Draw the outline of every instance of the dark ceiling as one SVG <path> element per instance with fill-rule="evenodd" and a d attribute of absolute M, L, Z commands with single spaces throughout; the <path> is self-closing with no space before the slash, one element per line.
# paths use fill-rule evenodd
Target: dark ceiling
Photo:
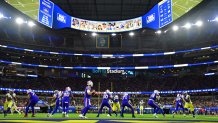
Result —
<path fill-rule="evenodd" d="M 61 8 L 67 13 L 72 16 L 74 16 L 80 18 L 91 20 L 105 20 L 109 21 L 116 20 L 122 20 L 129 19 L 144 15 L 147 12 L 155 5 L 162 0 L 51 0 Z"/>

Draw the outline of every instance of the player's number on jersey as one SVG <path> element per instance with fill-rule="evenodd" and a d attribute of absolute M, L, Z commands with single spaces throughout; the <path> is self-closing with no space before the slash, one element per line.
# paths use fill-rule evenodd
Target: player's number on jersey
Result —
<path fill-rule="evenodd" d="M 103 97 L 104 99 L 108 99 L 108 95 L 104 95 Z"/>

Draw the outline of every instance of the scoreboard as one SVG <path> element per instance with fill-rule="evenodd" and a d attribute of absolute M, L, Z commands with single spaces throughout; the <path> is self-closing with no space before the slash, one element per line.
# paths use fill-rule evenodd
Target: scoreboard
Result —
<path fill-rule="evenodd" d="M 54 3 L 49 0 L 40 0 L 39 3 L 40 1 L 39 6 L 38 21 L 39 22 L 44 25 L 49 27 L 52 28 L 53 24 L 53 17 Z"/>
<path fill-rule="evenodd" d="M 75 17 L 69 15 L 61 9 L 58 5 L 54 4 L 51 0 L 25 0 L 19 1 L 11 0 L 7 0 L 7 3 L 11 5 L 27 15 L 35 19 L 42 24 L 48 27 L 56 29 L 69 28 L 85 31 L 98 32 L 104 33 L 119 32 L 135 30 L 143 28 L 149 28 L 154 29 L 156 30 L 164 27 L 183 15 L 202 2 L 204 0 L 180 0 L 182 1 L 174 0 L 163 0 L 154 6 L 152 9 L 142 16 L 135 18 L 127 20 L 107 21 L 99 21 L 87 20 Z M 183 9 L 178 9 L 177 4 L 180 5 L 184 3 L 187 3 L 190 2 L 190 4 L 184 4 L 183 6 L 189 5 L 187 10 Z M 17 4 L 25 5 L 25 9 L 21 6 L 17 6 Z M 27 13 L 26 12 L 26 11 L 31 11 Z"/>
<path fill-rule="evenodd" d="M 159 3 L 158 4 L 159 18 L 159 28 L 161 28 L 165 26 L 166 25 L 167 25 L 173 21 L 172 14 L 172 0 L 164 0 Z"/>

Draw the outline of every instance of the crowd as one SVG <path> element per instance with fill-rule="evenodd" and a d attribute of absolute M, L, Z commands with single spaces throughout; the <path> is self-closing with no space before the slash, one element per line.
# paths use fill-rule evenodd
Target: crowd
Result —
<path fill-rule="evenodd" d="M 218 84 L 218 77 L 216 76 L 212 76 L 208 77 L 204 76 L 193 76 L 189 75 L 191 76 L 177 77 L 169 77 L 161 78 L 157 77 L 153 78 L 153 77 L 140 76 L 136 77 L 118 78 L 112 78 L 107 77 L 97 78 L 83 78 L 79 77 L 65 78 L 60 78 L 42 77 L 36 78 L 14 77 L 1 77 L 0 80 L 0 87 L 9 88 L 16 88 L 25 89 L 32 88 L 30 89 L 51 90 L 62 90 L 66 87 L 69 86 L 75 91 L 83 91 L 86 85 L 86 81 L 90 80 L 91 79 L 94 83 L 94 89 L 98 91 L 103 91 L 107 89 L 109 89 L 112 91 L 144 91 L 142 92 L 148 91 L 152 91 L 156 89 L 161 90 L 184 90 L 205 89 L 216 88 Z"/>

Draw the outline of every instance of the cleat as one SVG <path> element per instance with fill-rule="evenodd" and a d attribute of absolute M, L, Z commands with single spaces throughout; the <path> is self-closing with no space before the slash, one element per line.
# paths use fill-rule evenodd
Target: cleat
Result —
<path fill-rule="evenodd" d="M 121 115 L 119 116 L 123 117 L 125 116 Z"/>
<path fill-rule="evenodd" d="M 24 117 L 28 117 L 28 115 L 24 115 Z"/>
<path fill-rule="evenodd" d="M 135 118 L 135 115 L 133 115 L 132 118 Z"/>
<path fill-rule="evenodd" d="M 79 116 L 80 118 L 84 118 L 84 117 L 81 113 Z"/>
<path fill-rule="evenodd" d="M 99 115 L 95 116 L 98 117 L 99 117 Z"/>
<path fill-rule="evenodd" d="M 106 116 L 111 117 L 111 115 L 109 114 Z"/>
<path fill-rule="evenodd" d="M 47 114 L 47 117 L 50 117 L 51 115 L 52 114 Z"/>
<path fill-rule="evenodd" d="M 158 117 L 155 113 L 154 116 L 153 114 L 154 118 L 158 118 Z"/>
<path fill-rule="evenodd" d="M 67 113 L 66 115 L 64 116 L 68 118 L 69 117 Z"/>

